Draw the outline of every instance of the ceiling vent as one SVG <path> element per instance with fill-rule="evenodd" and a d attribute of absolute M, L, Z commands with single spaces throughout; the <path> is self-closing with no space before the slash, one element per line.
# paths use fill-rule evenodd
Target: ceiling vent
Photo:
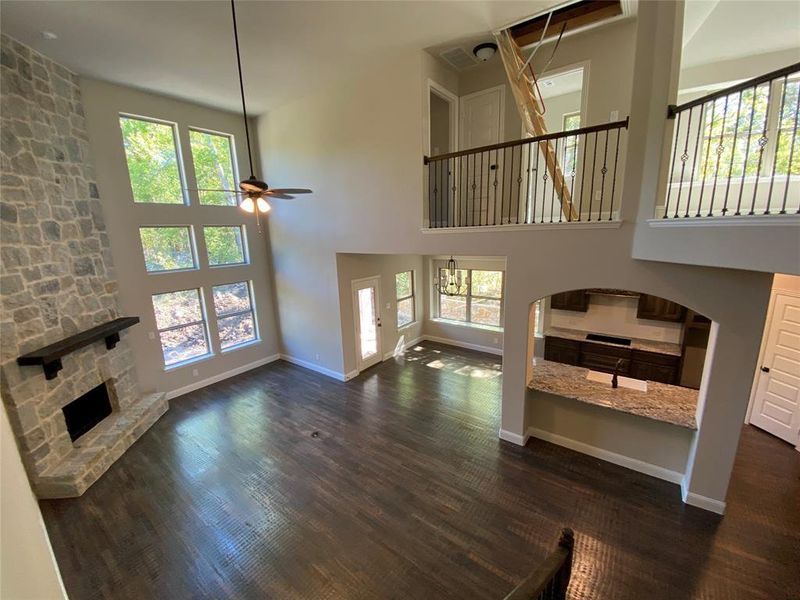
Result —
<path fill-rule="evenodd" d="M 456 47 L 442 52 L 440 55 L 445 61 L 457 70 L 462 70 L 468 68 L 477 64 L 477 60 L 470 54 L 460 47 Z"/>

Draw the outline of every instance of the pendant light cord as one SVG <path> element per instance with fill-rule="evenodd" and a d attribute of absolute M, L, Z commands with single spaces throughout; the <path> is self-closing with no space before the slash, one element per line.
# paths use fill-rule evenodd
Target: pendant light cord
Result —
<path fill-rule="evenodd" d="M 240 55 L 238 33 L 235 8 L 235 0 L 231 0 L 231 4 L 236 52 L 238 72 L 243 113 L 248 154 L 249 164 L 251 173 L 250 177 L 254 179 L 254 173 L 250 140 L 244 88 Z"/>

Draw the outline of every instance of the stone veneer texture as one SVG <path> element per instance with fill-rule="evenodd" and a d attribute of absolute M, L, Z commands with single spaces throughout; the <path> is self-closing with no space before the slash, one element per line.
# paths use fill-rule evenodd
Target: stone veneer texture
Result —
<path fill-rule="evenodd" d="M 108 381 L 116 416 L 104 431 L 125 438 L 135 429 L 139 435 L 167 409 L 165 399 L 157 415 L 147 414 L 147 426 L 129 415 L 142 413 L 133 356 L 124 334 L 114 350 L 107 351 L 102 340 L 63 358 L 63 369 L 54 380 L 46 380 L 40 367 L 19 367 L 15 361 L 18 356 L 119 316 L 119 301 L 109 242 L 89 156 L 89 147 L 77 75 L 3 34 L 0 42 L 0 233 L 2 314 L 0 320 L 0 390 L 31 482 L 40 496 L 80 495 L 117 457 L 102 458 L 102 441 L 119 456 L 136 438 L 119 445 L 119 439 L 94 439 L 92 451 L 72 444 L 60 408 L 103 381 Z M 48 481 L 59 483 L 64 490 L 48 489 Z"/>

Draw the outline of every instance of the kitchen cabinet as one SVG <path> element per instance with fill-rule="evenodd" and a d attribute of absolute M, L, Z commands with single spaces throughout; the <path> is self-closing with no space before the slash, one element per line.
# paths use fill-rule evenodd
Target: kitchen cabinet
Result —
<path fill-rule="evenodd" d="M 637 311 L 637 318 L 657 320 L 673 322 L 683 322 L 686 315 L 686 308 L 681 305 L 656 296 L 641 294 L 639 297 Z"/>
<path fill-rule="evenodd" d="M 581 312 L 587 312 L 589 303 L 589 296 L 585 290 L 576 290 L 552 295 L 550 299 L 550 309 L 567 310 Z"/>
<path fill-rule="evenodd" d="M 549 361 L 584 367 L 596 371 L 611 373 L 616 369 L 618 374 L 640 379 L 675 385 L 679 384 L 681 356 L 651 352 L 612 345 L 581 341 L 546 335 L 544 358 Z"/>
<path fill-rule="evenodd" d="M 631 367 L 631 349 L 627 348 L 587 342 L 581 342 L 580 365 L 593 370 L 612 373 L 616 370 L 619 375 L 628 375 Z"/>
<path fill-rule="evenodd" d="M 678 384 L 681 357 L 632 349 L 630 376 L 634 378 L 653 381 L 670 384 Z"/>
<path fill-rule="evenodd" d="M 576 366 L 580 364 L 580 350 L 581 342 L 567 339 L 550 336 L 545 336 L 545 349 L 544 356 L 546 360 Z"/>

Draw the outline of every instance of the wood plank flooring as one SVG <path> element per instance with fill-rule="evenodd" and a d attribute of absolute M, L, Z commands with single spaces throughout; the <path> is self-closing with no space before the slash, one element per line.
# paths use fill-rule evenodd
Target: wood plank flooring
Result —
<path fill-rule="evenodd" d="M 426 342 L 403 358 L 389 360 L 345 384 L 281 361 L 171 401 L 171 410 L 81 498 L 40 502 L 70 599 L 297 598 L 319 599 L 434 598 L 501 599 L 545 556 L 565 524 L 576 531 L 576 559 L 570 599 L 800 599 L 800 452 L 756 429 L 745 427 L 724 518 L 681 504 L 678 487 L 535 439 L 523 449 L 497 439 L 501 378 L 498 358 Z"/>

